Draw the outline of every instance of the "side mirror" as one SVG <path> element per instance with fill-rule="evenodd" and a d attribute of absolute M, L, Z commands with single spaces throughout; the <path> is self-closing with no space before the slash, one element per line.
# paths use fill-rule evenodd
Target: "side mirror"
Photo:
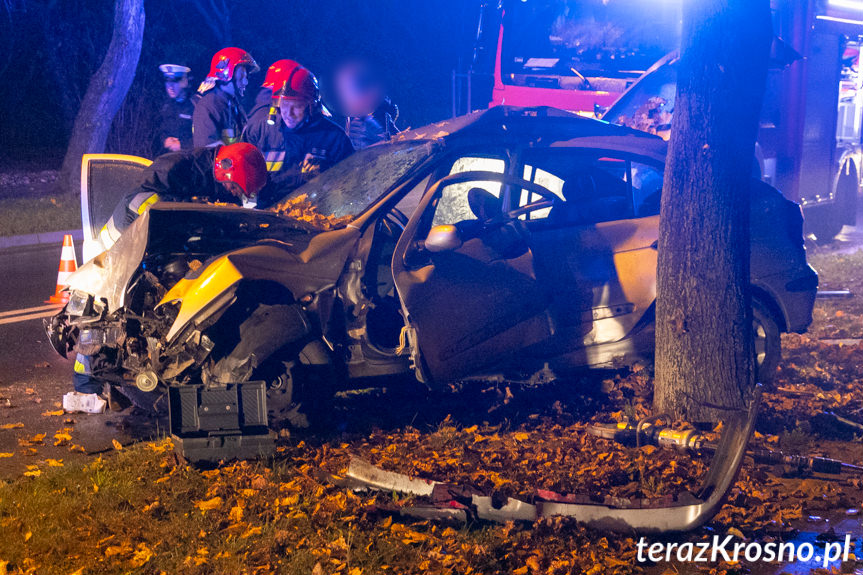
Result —
<path fill-rule="evenodd" d="M 434 253 L 455 250 L 462 246 L 462 241 L 455 225 L 448 224 L 446 225 L 439 225 L 432 228 L 424 242 L 424 246 L 427 251 Z"/>

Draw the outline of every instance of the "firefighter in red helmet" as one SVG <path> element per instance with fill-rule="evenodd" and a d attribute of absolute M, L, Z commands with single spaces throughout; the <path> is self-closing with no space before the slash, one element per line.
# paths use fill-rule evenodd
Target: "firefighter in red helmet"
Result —
<path fill-rule="evenodd" d="M 226 146 L 197 148 L 192 150 L 165 154 L 156 158 L 145 172 L 143 183 L 128 194 L 116 207 L 109 221 L 100 231 L 100 239 L 105 249 L 110 248 L 130 224 L 158 201 L 190 201 L 231 203 L 249 208 L 255 208 L 260 195 L 270 188 L 264 158 L 258 149 L 247 143 L 236 143 Z M 92 357 L 79 353 L 74 364 L 73 384 L 76 392 L 83 395 L 103 394 L 103 384 L 93 378 Z M 108 401 L 115 408 L 122 409 L 128 402 L 113 391 Z M 278 199 L 284 194 L 274 188 L 270 195 Z"/>
<path fill-rule="evenodd" d="M 167 154 L 157 157 L 145 171 L 143 183 L 124 197 L 114 210 L 112 217 L 100 232 L 100 240 L 107 250 L 133 221 L 157 201 L 192 201 L 230 203 L 250 208 L 266 207 L 259 204 L 260 193 L 278 198 L 284 195 L 272 186 L 262 193 L 269 181 L 263 156 L 255 146 L 247 143 L 238 143 L 220 147 L 207 147 Z"/>
<path fill-rule="evenodd" d="M 243 140 L 259 147 L 264 154 L 271 180 L 285 190 L 297 187 L 353 152 L 353 148 L 345 132 L 322 113 L 322 106 L 316 78 L 308 69 L 290 60 L 282 60 L 271 66 L 272 73 L 263 87 L 271 90 L 271 100 L 267 106 L 259 105 L 253 113 L 243 133 Z"/>
<path fill-rule="evenodd" d="M 279 112 L 278 107 L 274 107 L 273 98 L 273 88 L 280 80 L 289 75 L 295 69 L 302 66 L 296 62 L 288 59 L 282 59 L 275 62 L 268 68 L 265 79 L 255 100 L 255 104 L 253 109 L 249 116 L 249 123 L 257 114 L 266 113 L 267 117 L 267 124 L 276 126 L 278 118 Z"/>
<path fill-rule="evenodd" d="M 209 73 L 199 88 L 200 99 L 196 104 L 193 120 L 193 143 L 195 147 L 213 146 L 238 142 L 246 121 L 246 115 L 240 102 L 249 81 L 248 76 L 258 71 L 259 67 L 249 53 L 239 48 L 229 47 L 219 51 L 213 56 Z"/>

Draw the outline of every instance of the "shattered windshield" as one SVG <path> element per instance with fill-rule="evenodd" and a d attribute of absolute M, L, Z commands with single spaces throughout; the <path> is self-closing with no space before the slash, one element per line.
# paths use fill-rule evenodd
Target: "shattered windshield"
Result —
<path fill-rule="evenodd" d="M 665 141 L 669 139 L 676 94 L 676 58 L 671 58 L 668 62 L 660 66 L 637 82 L 615 102 L 601 118 L 604 120 L 661 136 Z"/>
<path fill-rule="evenodd" d="M 645 70 L 665 54 L 677 48 L 680 35 L 680 8 L 678 2 L 653 2 L 647 0 L 515 0 L 505 3 L 503 49 L 501 62 L 504 81 L 509 83 L 519 81 L 515 75 L 545 73 L 573 76 L 579 75 L 626 76 Z"/>
<path fill-rule="evenodd" d="M 434 143 L 425 141 L 409 141 L 373 146 L 355 153 L 290 194 L 274 208 L 277 212 L 326 230 L 344 226 L 386 192 L 413 168 L 430 156 L 434 148 Z"/>

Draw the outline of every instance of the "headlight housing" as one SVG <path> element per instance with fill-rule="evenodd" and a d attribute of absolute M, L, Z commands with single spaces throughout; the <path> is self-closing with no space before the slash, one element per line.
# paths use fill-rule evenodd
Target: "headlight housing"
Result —
<path fill-rule="evenodd" d="M 77 291 L 73 291 L 66 306 L 66 314 L 72 317 L 78 317 L 92 314 L 94 299 L 92 295 L 83 292 Z"/>

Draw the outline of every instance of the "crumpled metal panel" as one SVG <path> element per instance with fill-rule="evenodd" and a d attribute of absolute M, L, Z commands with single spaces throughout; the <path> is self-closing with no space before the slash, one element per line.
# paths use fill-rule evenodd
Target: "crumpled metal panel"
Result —
<path fill-rule="evenodd" d="M 112 247 L 81 266 L 78 270 L 68 277 L 69 290 L 77 290 L 94 295 L 98 299 L 107 300 L 109 314 L 125 306 L 126 291 L 133 276 L 140 265 L 148 245 L 150 216 L 148 210 L 135 220 Z"/>

